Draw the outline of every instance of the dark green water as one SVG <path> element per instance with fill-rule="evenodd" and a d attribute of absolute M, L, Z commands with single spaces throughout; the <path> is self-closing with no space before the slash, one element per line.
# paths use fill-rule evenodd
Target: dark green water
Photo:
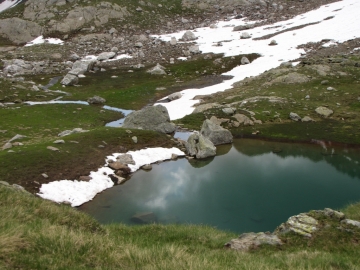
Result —
<path fill-rule="evenodd" d="M 201 161 L 189 161 L 185 159 L 166 162 L 154 166 L 151 172 L 137 171 L 125 185 L 116 186 L 100 194 L 92 201 L 79 208 L 92 215 L 102 223 L 120 222 L 134 225 L 130 219 L 135 213 L 152 211 L 161 223 L 180 223 L 205 224 L 240 233 L 248 231 L 270 231 L 293 215 L 313 209 L 334 208 L 341 208 L 352 202 L 360 201 L 360 151 L 355 149 L 337 148 L 327 145 L 327 151 L 320 145 L 288 144 L 241 139 L 235 141 L 233 145 L 218 147 L 219 155 L 212 159 Z"/>

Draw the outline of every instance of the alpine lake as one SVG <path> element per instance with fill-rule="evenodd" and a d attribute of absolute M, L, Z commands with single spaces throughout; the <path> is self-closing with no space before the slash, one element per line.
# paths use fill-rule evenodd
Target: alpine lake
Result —
<path fill-rule="evenodd" d="M 89 214 L 102 223 L 120 223 L 135 225 L 143 222 L 194 224 L 208 225 L 224 230 L 240 233 L 247 232 L 272 231 L 291 216 L 311 210 L 329 208 L 338 209 L 360 200 L 360 149 L 333 145 L 328 142 L 316 141 L 312 144 L 297 144 L 245 139 L 235 139 L 233 144 L 217 146 L 217 157 L 203 160 L 187 160 L 186 158 L 154 164 L 151 171 L 138 170 L 125 184 L 115 186 L 99 194 L 91 201 L 78 208 Z"/>

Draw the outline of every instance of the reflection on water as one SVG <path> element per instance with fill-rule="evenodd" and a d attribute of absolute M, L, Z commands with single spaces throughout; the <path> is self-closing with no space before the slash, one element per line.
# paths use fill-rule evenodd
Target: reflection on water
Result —
<path fill-rule="evenodd" d="M 247 140 L 235 140 L 233 145 L 220 146 L 218 150 L 222 155 L 207 160 L 190 162 L 185 159 L 154 165 L 150 172 L 139 171 L 126 183 L 108 190 L 96 197 L 93 201 L 83 205 L 80 209 L 92 215 L 102 223 L 118 222 L 133 224 L 130 219 L 134 214 L 142 212 L 153 212 L 160 223 L 183 223 L 206 224 L 237 232 L 254 231 L 270 231 L 290 216 L 313 209 L 321 209 L 326 207 L 337 208 L 342 207 L 351 202 L 360 201 L 360 173 L 358 163 L 360 159 L 360 151 L 352 149 L 340 149 L 327 145 L 327 153 L 318 145 L 289 144 Z"/>

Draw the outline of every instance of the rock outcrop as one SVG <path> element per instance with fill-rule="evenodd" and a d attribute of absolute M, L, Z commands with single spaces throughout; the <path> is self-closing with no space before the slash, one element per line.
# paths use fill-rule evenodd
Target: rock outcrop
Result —
<path fill-rule="evenodd" d="M 132 112 L 126 117 L 124 121 L 123 128 L 141 129 L 158 131 L 164 133 L 173 133 L 175 130 L 175 124 L 171 123 L 167 108 L 161 105 L 155 106 L 150 106 L 143 109 L 139 111 Z"/>
<path fill-rule="evenodd" d="M 40 25 L 35 22 L 29 21 L 14 17 L 15 18 L 11 18 L 0 20 L 0 36 L 6 38 L 12 42 L 17 45 L 23 44 L 33 40 L 42 34 L 43 29 Z"/>
<path fill-rule="evenodd" d="M 210 140 L 215 146 L 223 144 L 232 143 L 233 139 L 233 137 L 230 131 L 221 127 L 221 126 L 216 124 L 212 121 L 207 119 L 203 123 L 200 133 L 206 138 Z"/>

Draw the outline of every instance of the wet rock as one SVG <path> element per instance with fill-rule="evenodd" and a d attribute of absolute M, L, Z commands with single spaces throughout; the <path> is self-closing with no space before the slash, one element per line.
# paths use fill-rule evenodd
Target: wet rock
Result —
<path fill-rule="evenodd" d="M 126 180 L 125 178 L 114 174 L 110 174 L 109 176 L 110 178 L 114 183 L 115 184 L 119 185 L 125 182 Z"/>
<path fill-rule="evenodd" d="M 167 108 L 161 105 L 156 106 L 150 106 L 143 109 L 139 111 L 132 112 L 126 117 L 124 121 L 123 128 L 128 128 L 141 129 L 158 131 L 164 133 L 171 133 L 175 131 L 175 124 L 171 123 Z"/>
<path fill-rule="evenodd" d="M 202 135 L 198 133 L 193 133 L 188 139 L 185 145 L 188 155 L 194 157 L 194 156 L 198 159 L 206 158 L 208 157 L 215 156 L 216 154 L 216 148 L 213 143 Z"/>
<path fill-rule="evenodd" d="M 152 170 L 152 165 L 150 164 L 145 164 L 147 165 L 143 165 L 141 168 L 144 170 Z"/>
<path fill-rule="evenodd" d="M 333 110 L 327 108 L 322 106 L 321 106 L 317 108 L 316 107 L 315 112 L 318 114 L 322 117 L 326 118 L 332 115 L 333 114 Z"/>
<path fill-rule="evenodd" d="M 222 126 L 218 125 L 211 121 L 207 119 L 203 123 L 200 133 L 202 135 L 206 138 L 210 140 L 215 146 L 223 144 L 232 143 L 233 139 L 233 137 L 230 131 L 221 127 Z"/>
<path fill-rule="evenodd" d="M 290 112 L 289 117 L 291 120 L 296 121 L 301 121 L 301 117 L 297 114 L 292 112 Z"/>
<path fill-rule="evenodd" d="M 241 251 L 248 251 L 252 249 L 257 248 L 263 245 L 269 245 L 276 246 L 283 245 L 283 243 L 280 238 L 276 235 L 262 232 L 258 233 L 252 233 L 245 233 L 241 235 L 237 239 L 233 239 L 229 242 L 225 244 L 225 247 Z"/>

